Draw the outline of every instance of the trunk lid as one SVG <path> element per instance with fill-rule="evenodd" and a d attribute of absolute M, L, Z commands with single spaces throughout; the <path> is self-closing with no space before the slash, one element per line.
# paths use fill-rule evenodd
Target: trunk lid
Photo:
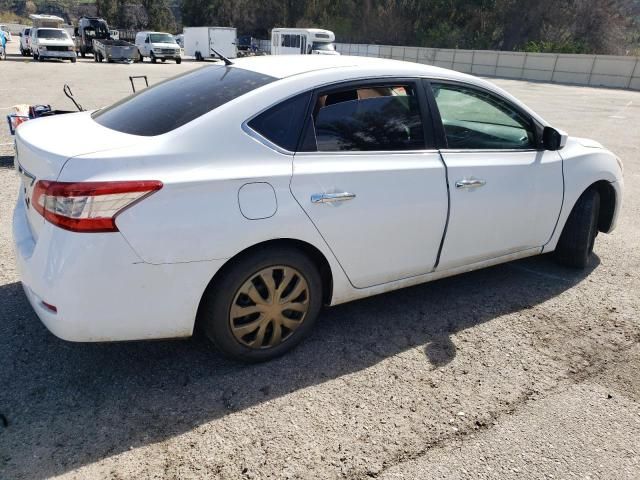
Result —
<path fill-rule="evenodd" d="M 33 191 L 37 180 L 56 180 L 68 159 L 80 155 L 125 147 L 140 141 L 140 137 L 122 133 L 101 126 L 92 119 L 88 111 L 32 120 L 20 125 L 16 132 L 16 145 L 15 166 L 21 178 L 21 188 L 23 192 L 27 209 L 27 218 L 36 242 L 45 219 L 30 205 Z"/>

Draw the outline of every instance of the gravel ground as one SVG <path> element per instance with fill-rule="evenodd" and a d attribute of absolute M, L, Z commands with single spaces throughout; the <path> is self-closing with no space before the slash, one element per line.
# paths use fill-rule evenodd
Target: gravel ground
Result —
<path fill-rule="evenodd" d="M 10 239 L 10 220 L 18 183 L 10 156 L 0 156 L 0 479 L 171 478 L 572 478 L 640 478 L 640 324 L 639 186 L 640 93 L 503 80 L 495 80 L 562 129 L 603 142 L 625 160 L 626 202 L 616 233 L 597 237 L 595 263 L 585 272 L 558 267 L 545 255 L 325 310 L 313 336 L 292 353 L 266 365 L 242 366 L 220 358 L 203 339 L 111 344 L 71 344 L 57 339 L 47 332 L 31 310 L 18 282 Z M 129 92 L 128 75 L 147 74 L 152 83 L 198 65 L 193 63 L 129 65 L 33 63 L 14 57 L 1 64 L 0 108 L 23 102 L 49 102 L 62 109 L 70 104 L 61 94 L 62 83 L 69 83 L 82 104 L 89 109 L 117 99 Z M 12 142 L 2 128 L 0 144 Z"/>

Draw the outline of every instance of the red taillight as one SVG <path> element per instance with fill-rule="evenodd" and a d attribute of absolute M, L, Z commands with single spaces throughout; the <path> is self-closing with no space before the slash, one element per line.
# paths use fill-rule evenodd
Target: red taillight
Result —
<path fill-rule="evenodd" d="M 33 207 L 48 221 L 64 229 L 77 232 L 113 232 L 118 231 L 115 221 L 116 216 L 125 209 L 163 187 L 163 183 L 159 181 L 127 181 L 105 182 L 58 182 L 41 180 L 37 182 L 34 188 L 32 202 Z"/>

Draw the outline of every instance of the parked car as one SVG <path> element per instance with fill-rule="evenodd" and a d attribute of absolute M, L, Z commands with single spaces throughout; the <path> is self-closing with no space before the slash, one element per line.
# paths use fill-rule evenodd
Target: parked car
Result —
<path fill-rule="evenodd" d="M 144 61 L 144 57 L 149 57 L 152 63 L 156 63 L 157 60 L 164 62 L 168 59 L 173 60 L 178 64 L 182 62 L 180 47 L 173 36 L 169 33 L 144 31 L 136 33 L 135 44 L 139 51 L 141 60 Z"/>
<path fill-rule="evenodd" d="M 27 122 L 17 129 L 15 162 L 23 183 L 14 213 L 13 232 L 19 270 L 29 301 L 43 322 L 56 336 L 73 341 L 110 341 L 190 336 L 197 323 L 220 350 L 238 360 L 267 360 L 290 349 L 308 334 L 321 308 L 550 251 L 566 266 L 588 266 L 597 233 L 613 231 L 622 201 L 623 179 L 620 159 L 595 141 L 567 136 L 508 93 L 483 79 L 426 65 L 363 57 L 299 56 L 283 61 L 277 57 L 251 57 L 226 65 L 209 65 L 156 85 L 104 109 Z"/>
<path fill-rule="evenodd" d="M 34 60 L 44 61 L 46 59 L 69 59 L 72 63 L 76 63 L 77 58 L 75 46 L 71 37 L 65 29 L 61 28 L 37 28 L 33 27 L 31 31 L 30 43 L 32 55 Z"/>
<path fill-rule="evenodd" d="M 31 28 L 25 28 L 22 32 L 20 38 L 20 52 L 22 56 L 31 56 L 30 37 Z"/>

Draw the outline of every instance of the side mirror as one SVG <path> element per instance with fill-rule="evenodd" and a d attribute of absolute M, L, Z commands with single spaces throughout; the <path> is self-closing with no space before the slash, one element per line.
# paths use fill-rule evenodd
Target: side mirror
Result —
<path fill-rule="evenodd" d="M 565 146 L 568 137 L 567 133 L 560 130 L 555 129 L 548 126 L 543 129 L 543 146 L 545 150 L 556 151 L 561 149 Z"/>

